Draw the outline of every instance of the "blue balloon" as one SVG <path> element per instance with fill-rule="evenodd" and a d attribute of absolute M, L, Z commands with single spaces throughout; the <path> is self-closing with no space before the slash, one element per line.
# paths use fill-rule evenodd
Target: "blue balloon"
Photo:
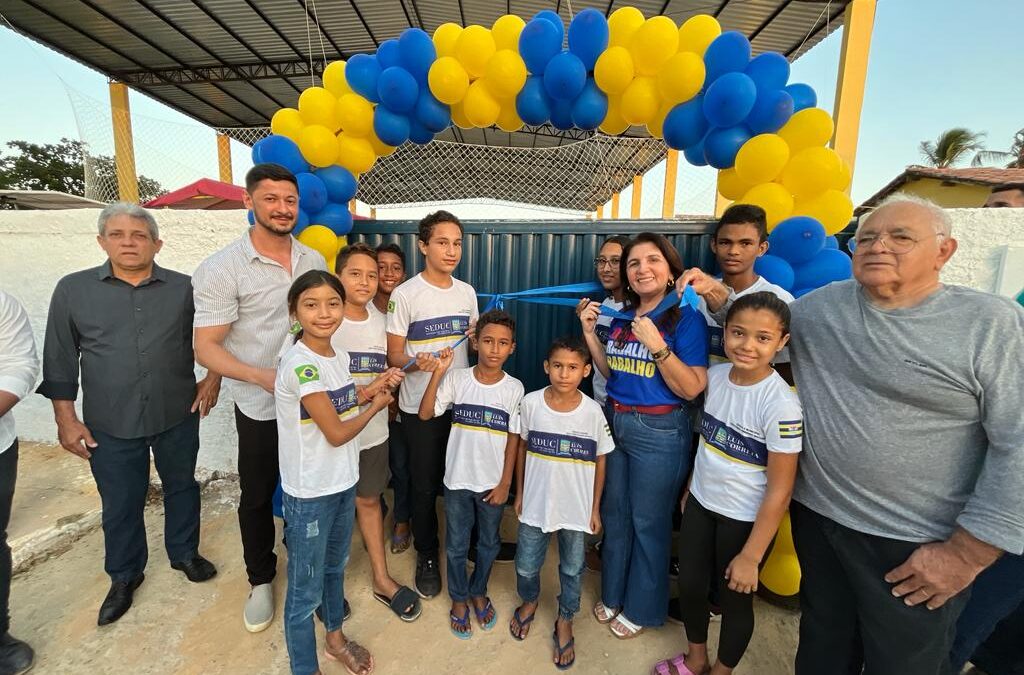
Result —
<path fill-rule="evenodd" d="M 402 62 L 398 39 L 389 39 L 379 45 L 376 54 L 377 61 L 382 71 L 391 67 L 402 67 Z"/>
<path fill-rule="evenodd" d="M 815 289 L 836 281 L 847 279 L 852 276 L 852 263 L 850 258 L 843 252 L 831 249 L 823 249 L 807 262 L 794 267 L 795 278 L 793 287 L 800 289 Z"/>
<path fill-rule="evenodd" d="M 519 51 L 530 73 L 536 75 L 542 75 L 549 61 L 561 51 L 563 36 L 561 26 L 557 28 L 551 21 L 543 18 L 533 18 L 522 30 L 519 40 Z"/>
<path fill-rule="evenodd" d="M 310 220 L 306 211 L 300 208 L 297 213 L 296 223 L 292 230 L 291 234 L 296 236 L 303 230 L 310 225 Z"/>
<path fill-rule="evenodd" d="M 385 144 L 398 147 L 403 144 L 410 138 L 410 122 L 406 116 L 393 112 L 383 105 L 378 105 L 374 112 L 374 131 L 378 138 Z"/>
<path fill-rule="evenodd" d="M 693 146 L 700 142 L 704 137 L 710 127 L 703 113 L 703 107 L 704 97 L 698 95 L 689 101 L 675 106 L 671 109 L 663 123 L 663 137 L 666 144 L 676 150 L 684 150 Z M 701 165 L 705 164 L 703 157 L 703 150 L 700 151 Z"/>
<path fill-rule="evenodd" d="M 557 129 L 563 131 L 572 129 L 574 125 L 572 116 L 573 102 L 569 100 L 552 100 L 551 115 L 551 119 L 552 125 Z"/>
<path fill-rule="evenodd" d="M 356 178 L 345 168 L 338 165 L 332 165 L 314 171 L 314 175 L 320 178 L 326 188 L 329 201 L 346 204 L 355 196 L 358 186 Z"/>
<path fill-rule="evenodd" d="M 276 135 L 271 135 L 255 143 L 252 150 L 254 164 L 265 163 L 273 163 L 283 166 L 294 174 L 308 171 L 309 165 L 303 157 L 296 143 L 287 137 Z"/>
<path fill-rule="evenodd" d="M 807 108 L 814 108 L 817 104 L 817 97 L 813 88 L 809 85 L 801 83 L 796 83 L 785 86 L 785 90 L 792 97 L 794 104 L 794 113 Z"/>
<path fill-rule="evenodd" d="M 730 127 L 736 125 L 745 120 L 753 108 L 757 97 L 757 90 L 753 80 L 745 74 L 737 72 L 731 72 L 722 75 L 708 87 L 704 96 L 703 111 L 710 125 L 716 127 Z"/>
<path fill-rule="evenodd" d="M 429 144 L 434 139 L 434 133 L 417 120 L 412 118 L 410 121 L 410 131 L 409 140 L 416 144 L 423 145 Z"/>
<path fill-rule="evenodd" d="M 787 261 L 780 257 L 773 255 L 767 254 L 757 258 L 754 263 L 754 272 L 764 278 L 771 283 L 776 285 L 788 291 L 792 288 L 795 276 L 793 268 Z"/>
<path fill-rule="evenodd" d="M 255 216 L 253 211 L 248 209 L 247 214 L 247 220 L 249 225 L 251 226 L 255 225 Z"/>
<path fill-rule="evenodd" d="M 311 223 L 328 227 L 335 235 L 340 236 L 346 235 L 351 231 L 353 219 L 347 205 L 340 204 L 331 202 L 327 204 L 323 209 L 310 218 Z"/>
<path fill-rule="evenodd" d="M 752 110 L 746 119 L 746 123 L 755 134 L 774 133 L 783 127 L 792 115 L 794 111 L 794 105 L 792 97 L 784 89 L 759 91 L 758 95 Z"/>
<path fill-rule="evenodd" d="M 708 163 L 705 157 L 704 139 L 703 138 L 691 146 L 687 147 L 683 150 L 684 157 L 691 166 L 707 166 Z"/>
<path fill-rule="evenodd" d="M 382 71 L 378 84 L 378 91 L 380 102 L 394 112 L 405 114 L 412 113 L 419 96 L 419 86 L 413 76 L 402 67 L 390 67 Z"/>
<path fill-rule="evenodd" d="M 523 88 L 516 98 L 516 109 L 517 113 L 524 123 L 533 126 L 537 126 L 548 122 L 552 117 L 551 102 L 546 93 L 542 76 L 532 74 L 527 80 Z"/>
<path fill-rule="evenodd" d="M 801 288 L 803 289 L 792 290 L 791 293 L 795 299 L 801 297 L 818 289 L 814 288 Z"/>
<path fill-rule="evenodd" d="M 750 60 L 751 48 L 749 41 L 743 34 L 736 31 L 727 31 L 715 38 L 708 47 L 704 55 L 704 61 L 706 69 L 705 86 L 708 86 L 725 73 L 734 72 L 742 72 L 747 66 Z"/>
<path fill-rule="evenodd" d="M 722 128 L 714 128 L 709 131 L 704 140 L 704 154 L 708 164 L 718 169 L 725 169 L 730 168 L 734 165 L 736 155 L 743 144 L 753 136 L 749 129 L 743 124 L 730 127 Z"/>
<path fill-rule="evenodd" d="M 311 213 L 315 213 L 319 211 L 325 206 L 328 201 L 328 195 L 326 187 L 322 180 L 313 173 L 300 173 L 295 176 L 298 185 L 299 203 L 300 207 L 304 210 Z"/>
<path fill-rule="evenodd" d="M 580 58 L 568 51 L 562 51 L 548 62 L 543 75 L 545 89 L 548 95 L 557 100 L 573 100 L 582 92 L 587 80 L 587 70 Z"/>
<path fill-rule="evenodd" d="M 559 38 L 559 43 L 563 40 L 565 31 L 564 27 L 564 23 L 560 15 L 556 12 L 552 10 L 542 10 L 534 15 L 533 19 L 542 19 L 549 22 L 558 30 Z"/>
<path fill-rule="evenodd" d="M 786 86 L 790 73 L 790 64 L 781 54 L 774 52 L 767 52 L 754 57 L 747 65 L 744 71 L 756 84 L 759 91 L 780 89 Z"/>
<path fill-rule="evenodd" d="M 451 126 L 451 117 L 449 107 L 443 104 L 433 97 L 428 88 L 422 88 L 414 110 L 414 119 L 425 128 L 434 133 L 439 133 Z"/>
<path fill-rule="evenodd" d="M 375 56 L 367 54 L 356 54 L 346 62 L 345 71 L 346 80 L 351 89 L 373 103 L 379 103 L 378 88 L 378 83 L 382 70 Z"/>
<path fill-rule="evenodd" d="M 609 40 L 609 29 L 607 21 L 603 13 L 593 8 L 587 8 L 575 15 L 570 24 L 568 34 L 568 40 L 569 50 L 581 60 L 588 71 L 592 71 L 598 58 L 607 48 Z"/>
<path fill-rule="evenodd" d="M 582 92 L 572 104 L 571 115 L 574 126 L 580 129 L 589 130 L 597 129 L 607 115 L 608 107 L 608 98 L 597 86 L 593 78 L 589 78 Z"/>
<path fill-rule="evenodd" d="M 398 39 L 400 49 L 401 65 L 420 81 L 425 81 L 430 67 L 436 59 L 436 51 L 433 41 L 427 33 L 418 28 L 407 28 Z"/>
<path fill-rule="evenodd" d="M 833 235 L 826 237 L 824 248 L 829 249 L 838 250 L 840 245 L 836 236 Z"/>
<path fill-rule="evenodd" d="M 820 222 L 813 218 L 805 216 L 795 216 L 784 220 L 778 223 L 771 232 L 768 239 L 771 251 L 793 265 L 800 265 L 810 260 L 824 248 L 826 236 L 824 229 Z"/>

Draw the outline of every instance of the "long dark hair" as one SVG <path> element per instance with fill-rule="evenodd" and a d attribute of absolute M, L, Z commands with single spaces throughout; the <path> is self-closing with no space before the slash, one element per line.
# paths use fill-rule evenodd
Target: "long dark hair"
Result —
<path fill-rule="evenodd" d="M 620 262 L 620 277 L 626 302 L 626 309 L 635 309 L 639 307 L 640 301 L 639 295 L 633 290 L 629 284 L 627 273 L 627 268 L 631 251 L 639 244 L 648 243 L 655 245 L 664 257 L 669 265 L 671 277 L 666 293 L 674 292 L 673 285 L 676 279 L 680 277 L 684 271 L 682 260 L 678 252 L 672 244 L 664 235 L 648 232 L 644 232 L 637 235 L 624 246 Z M 655 322 L 660 331 L 670 332 L 682 316 L 680 310 L 677 306 L 673 306 L 657 317 Z M 628 325 L 616 339 L 616 345 L 620 347 L 630 338 L 631 330 Z"/>
<path fill-rule="evenodd" d="M 323 270 L 311 270 L 304 273 L 295 279 L 288 291 L 287 300 L 289 315 L 296 315 L 298 300 L 305 291 L 326 285 L 336 292 L 344 303 L 346 299 L 344 287 L 335 275 Z M 295 333 L 293 342 L 297 342 L 302 336 L 303 332 L 301 328 Z"/>

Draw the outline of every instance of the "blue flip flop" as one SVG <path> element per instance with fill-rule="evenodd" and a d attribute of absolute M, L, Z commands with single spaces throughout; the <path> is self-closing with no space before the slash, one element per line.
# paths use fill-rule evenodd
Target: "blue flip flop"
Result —
<path fill-rule="evenodd" d="M 451 633 L 461 640 L 471 639 L 472 634 L 472 628 L 470 622 L 470 611 L 468 605 L 464 615 L 460 618 L 450 611 L 449 613 L 450 621 L 460 627 L 466 629 L 463 631 L 457 631 L 454 627 L 450 626 Z"/>
<path fill-rule="evenodd" d="M 574 649 L 574 645 L 575 637 L 571 638 L 564 646 L 560 645 L 557 630 L 557 618 L 556 621 L 552 636 L 557 658 L 560 660 L 564 653 L 571 649 Z M 556 668 L 563 671 L 568 669 L 574 665 L 575 661 L 575 654 L 574 652 L 572 660 L 565 664 L 555 663 Z"/>
<path fill-rule="evenodd" d="M 523 641 L 526 636 L 522 636 L 522 630 L 528 626 L 535 618 L 535 612 L 524 619 L 520 617 L 520 607 L 517 607 L 514 611 L 512 622 L 509 628 L 511 636 L 518 641 Z M 517 627 L 517 631 L 512 631 L 512 623 Z"/>
<path fill-rule="evenodd" d="M 492 603 L 490 598 L 486 596 L 486 602 L 485 607 L 481 610 L 477 609 L 475 605 L 472 605 L 478 623 L 483 630 L 488 631 L 492 629 L 496 623 L 497 619 L 497 612 Z M 491 615 L 491 619 L 485 623 L 484 618 L 490 609 Z"/>

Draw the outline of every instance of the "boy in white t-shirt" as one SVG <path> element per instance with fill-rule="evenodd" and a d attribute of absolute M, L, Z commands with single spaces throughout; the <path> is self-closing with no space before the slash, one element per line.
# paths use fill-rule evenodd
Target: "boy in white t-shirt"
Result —
<path fill-rule="evenodd" d="M 412 489 L 411 501 L 412 531 L 417 554 L 415 589 L 423 599 L 436 596 L 442 590 L 438 559 L 439 547 L 436 500 L 441 490 L 445 464 L 445 454 L 451 423 L 451 412 L 425 421 L 418 418 L 419 405 L 430 378 L 428 370 L 438 362 L 435 354 L 446 348 L 454 348 L 453 368 L 468 367 L 468 346 L 460 340 L 468 334 L 479 313 L 475 291 L 473 287 L 451 276 L 462 258 L 463 228 L 457 217 L 445 211 L 437 211 L 420 220 L 418 246 L 425 259 L 425 269 L 395 289 L 389 302 L 387 324 L 389 365 L 408 369 L 399 396 L 403 432 L 408 446 Z"/>
<path fill-rule="evenodd" d="M 487 593 L 487 583 L 501 544 L 499 531 L 503 512 L 513 479 L 519 442 L 519 407 L 524 391 L 522 383 L 502 370 L 515 348 L 515 321 L 507 312 L 493 309 L 480 316 L 475 328 L 475 341 L 479 360 L 475 367 L 448 371 L 454 357 L 448 350 L 440 357 L 420 404 L 419 419 L 430 419 L 452 408 L 452 429 L 448 442 L 444 480 L 445 490 L 447 580 L 452 604 L 449 619 L 451 632 L 461 639 L 471 638 L 470 604 L 482 630 L 491 630 L 498 615 Z M 467 580 L 466 565 L 474 523 L 477 529 L 476 557 L 473 575 Z"/>
<path fill-rule="evenodd" d="M 553 633 L 555 665 L 560 669 L 570 668 L 575 661 L 572 620 L 579 608 L 581 579 L 584 566 L 584 535 L 598 533 L 601 528 L 599 509 L 605 474 L 605 456 L 615 448 L 601 406 L 578 390 L 580 382 L 591 370 L 589 350 L 580 338 L 559 338 L 551 346 L 543 366 L 550 379 L 550 386 L 525 396 L 520 405 L 520 433 L 522 440 L 516 470 L 518 493 L 514 504 L 520 520 L 516 561 L 517 587 L 522 603 L 514 612 L 509 628 L 514 639 L 525 640 L 537 609 L 540 590 L 540 575 L 551 534 L 556 534 L 559 548 L 559 574 L 561 590 L 558 600 L 559 609 Z"/>
<path fill-rule="evenodd" d="M 358 387 L 371 386 L 380 376 L 399 381 L 403 375 L 399 368 L 387 368 L 385 316 L 377 310 L 372 301 L 377 293 L 378 275 L 377 252 L 365 244 L 357 243 L 340 250 L 336 258 L 335 271 L 346 292 L 344 321 L 332 337 L 332 344 L 349 355 L 349 370 Z M 382 410 L 375 415 L 359 435 L 359 480 L 356 487 L 356 513 L 360 531 L 370 560 L 373 597 L 387 606 L 403 621 L 412 622 L 420 615 L 420 602 L 416 593 L 406 586 L 398 584 L 389 573 L 383 540 L 384 534 L 381 495 L 387 486 L 389 475 L 389 441 L 388 410 Z"/>

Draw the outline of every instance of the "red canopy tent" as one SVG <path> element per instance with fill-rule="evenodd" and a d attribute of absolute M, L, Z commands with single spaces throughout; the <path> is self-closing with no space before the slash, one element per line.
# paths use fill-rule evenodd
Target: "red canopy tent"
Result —
<path fill-rule="evenodd" d="M 244 189 L 240 186 L 209 179 L 201 179 L 179 189 L 152 200 L 143 205 L 148 208 L 164 208 L 217 210 L 244 209 L 243 200 Z"/>

